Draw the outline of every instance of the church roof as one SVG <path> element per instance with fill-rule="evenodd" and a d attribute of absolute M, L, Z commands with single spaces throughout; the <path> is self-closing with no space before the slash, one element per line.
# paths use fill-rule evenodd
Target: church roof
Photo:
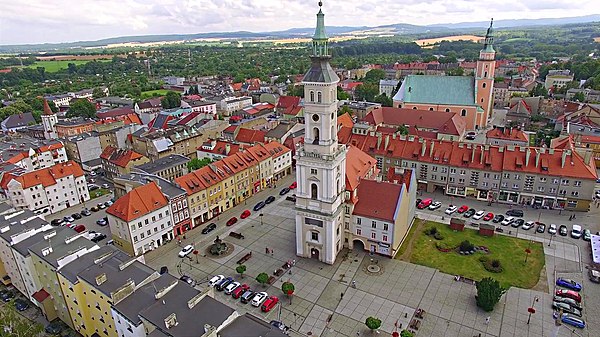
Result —
<path fill-rule="evenodd" d="M 312 57 L 312 63 L 311 67 L 305 75 L 302 82 L 325 83 L 335 83 L 339 82 L 339 78 L 330 65 L 328 58 L 320 57 Z"/>
<path fill-rule="evenodd" d="M 394 97 L 394 101 L 402 101 L 406 103 L 423 103 L 448 105 L 471 106 L 476 105 L 475 100 L 475 91 L 474 78 L 470 76 L 446 76 L 424 75 L 407 75 L 399 91 Z"/>

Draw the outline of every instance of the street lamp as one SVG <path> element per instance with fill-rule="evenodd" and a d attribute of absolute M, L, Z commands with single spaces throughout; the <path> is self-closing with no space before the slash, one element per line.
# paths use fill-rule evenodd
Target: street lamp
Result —
<path fill-rule="evenodd" d="M 551 234 L 550 237 L 549 244 L 548 242 L 548 247 L 551 245 L 552 239 L 554 236 L 554 234 Z"/>
<path fill-rule="evenodd" d="M 535 296 L 533 302 L 532 301 L 532 306 L 528 308 L 529 315 L 527 323 L 528 325 L 530 322 L 530 320 L 533 313 L 535 313 L 535 309 L 534 307 L 535 303 L 539 301 L 539 297 L 537 296 Z"/>
<path fill-rule="evenodd" d="M 259 214 L 260 220 L 260 224 L 263 225 L 263 213 L 261 213 Z"/>

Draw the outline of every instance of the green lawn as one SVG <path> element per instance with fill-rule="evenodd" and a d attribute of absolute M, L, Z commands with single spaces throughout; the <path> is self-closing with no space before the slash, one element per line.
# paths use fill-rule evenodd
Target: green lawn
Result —
<path fill-rule="evenodd" d="M 51 72 L 56 72 L 62 69 L 67 69 L 69 63 L 74 63 L 72 64 L 79 65 L 84 64 L 90 62 L 89 60 L 60 60 L 56 61 L 38 61 L 26 67 L 31 68 L 44 67 L 46 72 L 53 73 Z M 112 60 L 96 60 L 102 62 L 109 62 Z"/>
<path fill-rule="evenodd" d="M 93 199 L 110 193 L 110 190 L 101 188 L 89 192 L 90 194 L 90 198 Z"/>
<path fill-rule="evenodd" d="M 504 286 L 514 286 L 522 288 L 532 288 L 537 284 L 545 262 L 542 243 L 533 242 L 504 235 L 496 235 L 492 237 L 482 237 L 474 230 L 466 227 L 464 232 L 454 232 L 446 225 L 433 222 L 426 223 L 414 239 L 415 241 L 410 258 L 411 263 L 423 265 L 438 269 L 443 272 L 454 275 L 459 275 L 476 280 L 480 280 L 485 277 L 491 277 L 497 280 Z M 463 256 L 454 251 L 448 252 L 441 252 L 435 247 L 436 242 L 444 242 L 452 246 L 458 246 L 463 240 L 468 240 L 476 246 L 486 246 L 489 250 L 489 254 L 477 252 L 473 255 Z M 494 273 L 486 271 L 478 258 L 485 255 L 490 259 L 499 259 L 504 269 L 502 273 Z M 431 237 L 424 234 L 424 231 L 434 225 L 443 234 L 443 240 L 438 241 Z M 525 251 L 529 247 L 531 252 L 525 265 Z"/>
<path fill-rule="evenodd" d="M 145 91 L 141 93 L 142 100 L 143 99 L 154 97 L 167 95 L 166 94 L 170 91 L 168 90 L 162 89 L 158 89 L 158 90 Z"/>

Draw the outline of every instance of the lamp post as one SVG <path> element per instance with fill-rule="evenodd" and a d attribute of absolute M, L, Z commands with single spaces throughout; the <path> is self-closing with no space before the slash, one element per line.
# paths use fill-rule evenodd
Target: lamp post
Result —
<path fill-rule="evenodd" d="M 530 322 L 530 320 L 533 313 L 535 313 L 535 309 L 534 307 L 535 303 L 539 301 L 539 297 L 537 296 L 535 296 L 533 302 L 532 301 L 532 306 L 528 308 L 529 315 L 527 323 L 528 325 Z"/>
<path fill-rule="evenodd" d="M 548 242 L 548 247 L 551 245 L 552 239 L 554 236 L 554 234 L 551 234 L 550 237 L 549 244 Z"/>
<path fill-rule="evenodd" d="M 260 220 L 260 224 L 263 225 L 263 215 L 265 214 L 261 213 L 259 214 Z"/>

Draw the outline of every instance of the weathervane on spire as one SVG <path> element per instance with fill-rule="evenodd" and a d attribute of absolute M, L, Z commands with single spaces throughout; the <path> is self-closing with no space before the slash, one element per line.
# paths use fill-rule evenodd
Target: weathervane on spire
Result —
<path fill-rule="evenodd" d="M 320 6 L 318 7 L 322 7 L 323 4 L 322 1 L 319 1 L 318 5 Z"/>

